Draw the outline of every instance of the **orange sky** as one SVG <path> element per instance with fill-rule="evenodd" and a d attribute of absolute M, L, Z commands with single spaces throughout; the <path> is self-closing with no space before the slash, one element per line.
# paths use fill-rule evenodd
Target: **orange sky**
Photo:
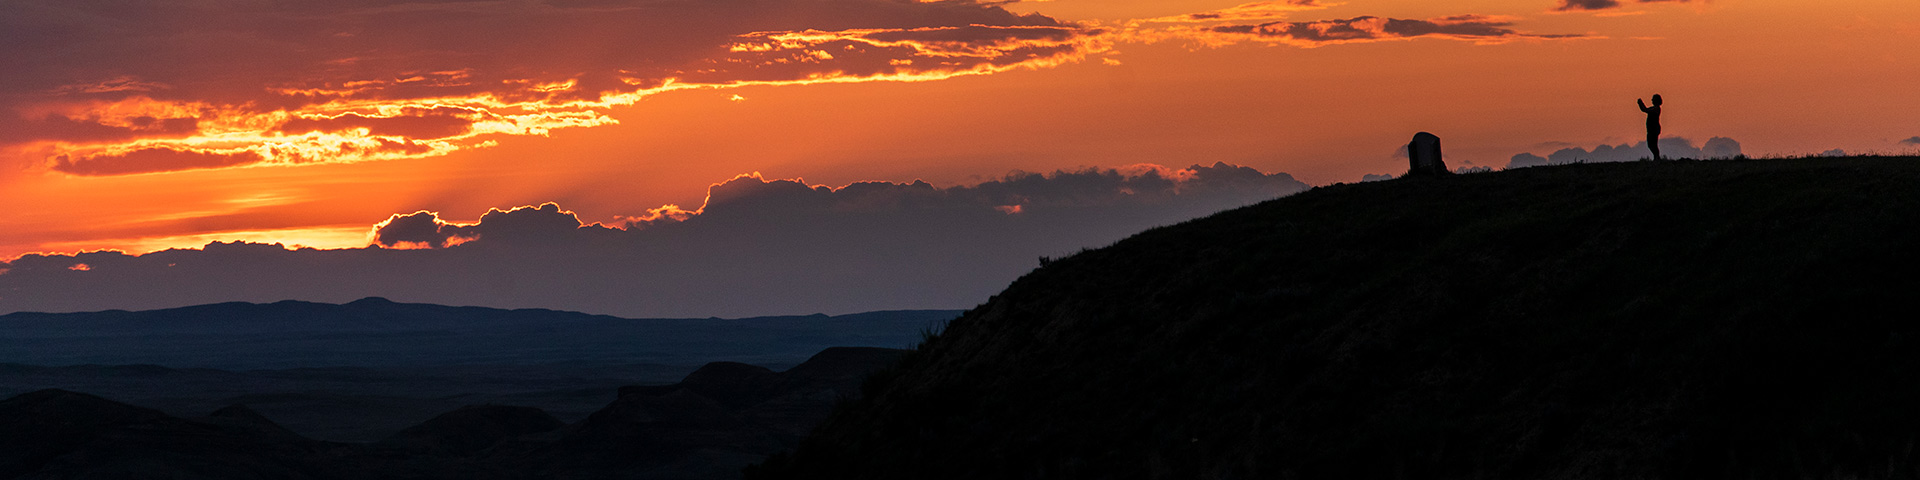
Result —
<path fill-rule="evenodd" d="M 1060 0 L 992 6 L 871 0 L 790 0 L 773 12 L 637 1 L 569 1 L 521 12 L 503 2 L 413 4 L 365 0 L 293 12 L 228 9 L 218 16 L 95 2 L 16 2 L 0 24 L 0 71 L 19 72 L 0 82 L 0 155 L 0 259 L 25 253 L 111 249 L 138 252 L 238 239 L 336 248 L 365 246 L 369 227 L 393 214 L 430 209 L 453 221 L 472 221 L 489 208 L 557 202 L 589 222 L 641 215 L 666 203 L 698 209 L 710 185 L 749 171 L 833 186 L 868 180 L 964 185 L 1007 174 L 1088 166 L 1238 164 L 1322 184 L 1405 170 L 1393 150 L 1418 130 L 1440 134 L 1452 165 L 1502 167 L 1513 154 L 1638 141 L 1641 117 L 1631 100 L 1662 92 L 1668 136 L 1735 138 L 1749 155 L 1916 151 L 1919 137 L 1920 5 L 1910 0 L 1624 2 L 1611 8 L 1559 11 L 1563 0 L 1276 2 L 1120 0 Z"/>

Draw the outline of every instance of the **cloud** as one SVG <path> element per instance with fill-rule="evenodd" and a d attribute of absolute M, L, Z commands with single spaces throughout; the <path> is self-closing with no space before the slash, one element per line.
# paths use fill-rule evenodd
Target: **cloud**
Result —
<path fill-rule="evenodd" d="M 373 116 L 357 113 L 346 113 L 330 116 L 320 115 L 292 117 L 275 128 L 278 133 L 299 134 L 311 132 L 331 133 L 364 128 L 369 135 L 434 139 L 454 137 L 467 133 L 476 121 L 487 118 L 488 114 L 484 110 L 453 107 L 433 107 L 427 108 L 412 107 L 400 109 L 399 113 L 389 116 Z"/>
<path fill-rule="evenodd" d="M 1536 166 L 1581 163 L 1620 162 L 1643 160 L 1651 155 L 1645 141 L 1634 144 L 1607 145 L 1603 144 L 1590 149 L 1571 147 L 1559 149 L 1544 157 L 1529 153 L 1522 153 L 1511 156 L 1507 169 Z M 1695 146 L 1692 141 L 1683 137 L 1664 137 L 1659 140 L 1662 156 L 1668 158 L 1692 158 L 1696 159 L 1733 158 L 1743 155 L 1740 144 L 1731 138 L 1721 137 L 1711 137 L 1701 146 Z"/>
<path fill-rule="evenodd" d="M 1040 68 L 1083 59 L 1087 53 L 1109 49 L 1101 30 L 1066 26 L 1036 25 L 1010 26 L 969 25 L 904 29 L 866 29 L 835 31 L 760 32 L 742 36 L 728 47 L 728 55 L 708 61 L 709 67 L 688 74 L 681 80 L 713 85 L 777 84 L 885 80 L 930 80 L 962 75 L 991 73 L 1019 67 Z"/>
<path fill-rule="evenodd" d="M 1588 11 L 1612 9 L 1622 6 L 1619 0 L 1561 0 L 1562 4 L 1554 10 L 1559 11 Z M 1633 0 L 1637 3 L 1687 3 L 1695 0 Z"/>
<path fill-rule="evenodd" d="M 453 244 L 463 243 L 474 238 L 457 236 L 459 225 L 440 220 L 438 213 L 423 210 L 408 214 L 395 214 L 387 220 L 375 225 L 373 229 L 373 243 L 379 245 L 392 248 L 443 248 Z"/>
<path fill-rule="evenodd" d="M 706 204 L 693 211 L 668 206 L 606 224 L 588 223 L 555 203 L 487 211 L 473 222 L 456 222 L 429 211 L 395 215 L 373 226 L 367 248 L 320 250 L 245 243 L 214 243 L 201 250 L 170 250 L 136 255 L 114 252 L 24 256 L 0 265 L 0 312 L 155 308 L 224 301 L 347 301 L 372 294 L 407 301 L 465 305 L 562 308 L 628 316 L 735 316 L 912 308 L 961 308 L 975 305 L 1036 265 L 1035 259 L 1107 244 L 1139 231 L 1305 190 L 1308 186 L 1284 174 L 1218 163 L 1177 168 L 1149 165 L 1036 173 L 1016 172 L 974 185 L 939 187 L 923 182 L 864 182 L 835 187 L 747 174 L 711 186 Z"/>
<path fill-rule="evenodd" d="M 1732 158 L 1739 157 L 1743 155 L 1740 144 L 1732 139 L 1724 137 L 1710 137 L 1702 147 L 1700 152 L 1701 158 Z"/>
<path fill-rule="evenodd" d="M 1139 23 L 1193 23 L 1227 21 L 1257 21 L 1284 18 L 1290 13 L 1295 12 L 1323 9 L 1339 4 L 1325 4 L 1312 0 L 1278 0 L 1242 4 L 1234 7 L 1206 12 L 1161 17 L 1139 21 Z"/>
<path fill-rule="evenodd" d="M 874 81 L 922 81 L 1076 63 L 1123 42 L 1191 41 L 1214 46 L 1243 42 L 1304 47 L 1421 38 L 1497 43 L 1520 39 L 1577 38 L 1518 31 L 1512 17 L 1461 15 L 1424 19 L 1398 19 L 1372 16 L 1301 22 L 1279 21 L 1289 14 L 1337 5 L 1305 0 L 1256 1 L 1225 9 L 1110 25 L 1078 24 L 1008 11 L 992 1 L 820 0 L 535 0 L 510 2 L 367 0 L 300 2 L 113 0 L 24 0 L 0 4 L 0 72 L 0 148 L 25 154 L 32 165 L 74 175 L 109 175 L 190 169 L 361 162 L 430 157 L 496 144 L 499 138 L 613 124 L 609 110 L 632 105 L 646 96 L 684 89 Z M 198 162 L 154 155 L 126 156 L 127 152 L 153 148 L 198 155 Z M 112 164 L 113 168 L 74 168 L 75 164 Z"/>
<path fill-rule="evenodd" d="M 181 150 L 162 147 L 141 149 L 120 153 L 104 153 L 87 156 L 62 155 L 55 158 L 51 166 L 53 170 L 80 175 L 114 175 L 190 169 L 238 166 L 255 164 L 265 160 L 259 155 L 248 151 L 229 152 Z"/>
<path fill-rule="evenodd" d="M 549 202 L 538 206 L 521 206 L 506 210 L 490 209 L 476 222 L 469 224 L 443 221 L 437 212 L 419 211 L 404 215 L 397 214 L 374 226 L 372 232 L 373 244 L 381 247 L 407 249 L 445 248 L 482 240 L 488 246 L 539 244 L 613 233 L 611 229 L 598 224 L 584 225 L 574 212 L 562 210 L 558 204 Z"/>
<path fill-rule="evenodd" d="M 1549 165 L 1550 163 L 1547 158 L 1525 152 L 1516 154 L 1511 157 L 1509 163 L 1505 168 L 1510 169 Z"/>
<path fill-rule="evenodd" d="M 27 0 L 0 5 L 0 72 L 0 145 L 35 154 L 34 163 L 73 175 L 106 175 L 246 165 L 283 165 L 419 158 L 488 145 L 500 135 L 544 135 L 554 129 L 613 124 L 606 111 L 664 91 L 752 84 L 931 79 L 1055 64 L 1080 59 L 1098 32 L 982 3 L 881 0 L 716 0 L 712 1 L 642 0 L 505 2 L 365 0 L 326 2 Z M 181 161 L 186 156 L 124 155 L 142 149 L 199 154 L 198 161 Z M 89 162 L 115 164 L 114 168 L 72 168 Z M 215 155 L 252 162 L 212 161 Z"/>
<path fill-rule="evenodd" d="M 1915 136 L 1904 139 L 1897 142 L 1898 144 L 1909 145 L 1920 145 L 1920 136 Z"/>
<path fill-rule="evenodd" d="M 1273 22 L 1254 25 L 1226 25 L 1210 27 L 1204 31 L 1215 35 L 1214 41 L 1260 41 L 1306 47 L 1315 47 L 1333 44 L 1361 43 L 1429 37 L 1474 41 L 1478 43 L 1500 43 L 1517 39 L 1542 39 L 1577 38 L 1582 36 L 1562 34 L 1547 35 L 1523 33 L 1512 28 L 1515 18 L 1501 16 L 1458 15 L 1420 20 L 1365 16 L 1346 19 L 1299 22 Z"/>
<path fill-rule="evenodd" d="M 1620 5 L 1618 1 L 1614 0 L 1562 0 L 1564 4 L 1555 10 L 1561 11 L 1580 10 L 1598 10 L 1618 7 Z"/>

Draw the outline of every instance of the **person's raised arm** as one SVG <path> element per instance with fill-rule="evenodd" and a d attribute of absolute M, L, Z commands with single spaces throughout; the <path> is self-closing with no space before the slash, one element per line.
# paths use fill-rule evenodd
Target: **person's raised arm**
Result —
<path fill-rule="evenodd" d="M 1646 112 L 1650 110 L 1645 103 L 1643 99 L 1635 99 L 1641 111 Z"/>

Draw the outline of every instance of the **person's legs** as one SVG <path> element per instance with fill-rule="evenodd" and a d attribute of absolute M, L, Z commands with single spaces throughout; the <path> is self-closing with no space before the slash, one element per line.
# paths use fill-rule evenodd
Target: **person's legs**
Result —
<path fill-rule="evenodd" d="M 1658 146 L 1659 130 L 1650 130 L 1647 141 L 1650 150 L 1652 154 L 1652 160 L 1661 160 Z"/>

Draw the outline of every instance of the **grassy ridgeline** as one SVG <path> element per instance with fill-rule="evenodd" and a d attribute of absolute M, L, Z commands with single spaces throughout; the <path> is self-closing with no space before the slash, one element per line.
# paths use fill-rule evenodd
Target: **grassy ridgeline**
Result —
<path fill-rule="evenodd" d="M 1920 279 L 1920 158 L 1823 158 L 1777 160 L 1587 164 L 1328 187 L 1140 234 L 1111 246 L 1052 261 L 957 320 L 896 367 L 870 378 L 866 398 L 843 406 L 801 449 L 749 471 L 749 478 L 1527 478 L 1914 477 L 1920 470 Z"/>

